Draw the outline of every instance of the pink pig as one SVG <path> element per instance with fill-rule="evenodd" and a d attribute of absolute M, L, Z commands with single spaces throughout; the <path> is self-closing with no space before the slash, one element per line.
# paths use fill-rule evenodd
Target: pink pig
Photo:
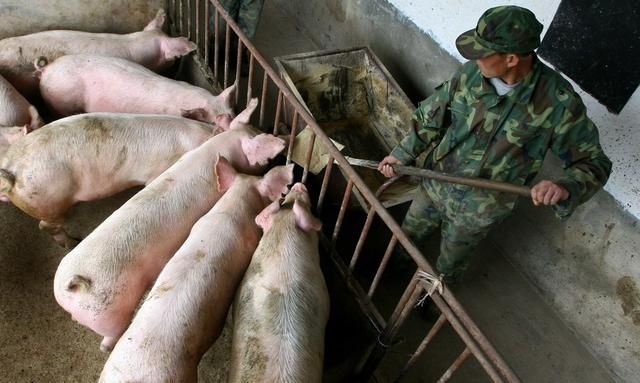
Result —
<path fill-rule="evenodd" d="M 186 241 L 163 269 L 149 294 L 127 330 L 117 343 L 107 362 L 99 382 L 197 382 L 197 366 L 202 356 L 218 337 L 222 330 L 237 287 L 250 262 L 260 237 L 260 230 L 254 222 L 256 215 L 270 202 L 278 199 L 285 192 L 292 179 L 293 165 L 274 167 L 262 178 L 238 174 L 224 158 L 220 157 L 216 166 L 218 189 L 225 193 L 211 210 L 196 222 Z"/>
<path fill-rule="evenodd" d="M 185 153 L 197 147 L 219 131 L 216 126 L 174 116 L 94 113 L 63 118 L 35 131 L 11 145 L 0 162 L 0 189 L 15 205 L 28 214 L 40 220 L 40 228 L 49 232 L 60 245 L 69 248 L 78 243 L 63 230 L 65 212 L 75 203 L 103 198 L 134 186 L 147 184 L 169 167 Z"/>
<path fill-rule="evenodd" d="M 4 77 L 0 76 L 0 127 L 10 127 L 28 125 L 30 130 L 36 129 L 44 124 L 36 108 L 29 103 Z"/>
<path fill-rule="evenodd" d="M 212 207 L 222 194 L 216 186 L 217 182 L 214 165 L 218 155 L 224 156 L 242 173 L 259 173 L 265 168 L 269 161 L 284 149 L 285 140 L 266 134 L 261 134 L 248 124 L 251 114 L 257 105 L 257 99 L 252 99 L 248 108 L 232 121 L 230 129 L 208 140 L 197 148 L 185 154 L 172 166 L 117 210 L 101 224 L 61 261 L 54 280 L 54 295 L 59 304 L 70 313 L 75 320 L 105 337 L 100 348 L 109 351 L 127 327 L 140 300 L 162 269 L 186 238 L 193 224 Z"/>
<path fill-rule="evenodd" d="M 64 56 L 43 67 L 36 63 L 41 76 L 40 88 L 42 97 L 52 110 L 61 115 L 68 115 L 85 112 L 110 112 L 164 114 L 182 116 L 213 123 L 216 119 L 233 113 L 231 104 L 235 86 L 231 86 L 217 96 L 202 88 L 183 82 L 170 79 L 154 73 L 140 65 L 120 58 L 91 54 L 82 54 Z"/>
<path fill-rule="evenodd" d="M 48 61 L 52 61 L 64 55 L 83 53 L 93 53 L 119 57 L 138 63 L 154 71 L 159 71 L 164 69 L 177 58 L 185 55 L 195 50 L 197 46 L 183 37 L 171 38 L 161 30 L 166 18 L 164 10 L 160 9 L 155 17 L 142 31 L 123 35 L 61 30 L 46 31 L 0 40 L 0 75 L 4 76 L 19 91 L 27 97 L 37 96 L 38 88 L 38 81 L 33 76 L 33 64 L 36 59 L 42 56 Z"/>
<path fill-rule="evenodd" d="M 318 383 L 322 380 L 325 328 L 329 314 L 329 300 L 328 291 L 320 268 L 317 233 L 322 223 L 311 214 L 309 196 L 303 184 L 297 182 L 286 196 L 281 206 L 278 200 L 271 204 L 257 216 L 256 223 L 263 228 L 264 234 L 240 285 L 233 304 L 233 332 L 231 362 L 228 383 L 286 382 Z"/>

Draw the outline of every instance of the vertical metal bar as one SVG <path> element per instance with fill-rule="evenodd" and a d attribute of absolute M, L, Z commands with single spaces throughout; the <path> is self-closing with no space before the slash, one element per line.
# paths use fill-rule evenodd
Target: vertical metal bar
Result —
<path fill-rule="evenodd" d="M 372 224 L 375 216 L 375 209 L 370 209 L 362 231 L 356 246 L 350 262 L 349 269 L 352 272 L 354 269 L 357 261 L 362 250 L 363 246 Z"/>
<path fill-rule="evenodd" d="M 187 0 L 187 38 L 191 39 L 191 18 L 192 14 L 191 7 L 192 0 Z"/>
<path fill-rule="evenodd" d="M 200 44 L 200 22 L 201 24 L 200 15 L 200 0 L 195 0 L 195 42 L 198 47 L 200 53 L 201 51 L 202 53 L 202 48 Z"/>
<path fill-rule="evenodd" d="M 260 102 L 259 124 L 259 128 L 264 131 L 263 126 L 264 126 L 264 122 L 266 98 L 268 85 L 268 73 L 265 69 L 263 78 L 261 95 Z"/>
<path fill-rule="evenodd" d="M 393 234 L 380 264 L 372 283 L 368 292 L 368 297 L 372 298 L 378 285 L 382 275 L 386 267 L 390 257 L 397 242 L 397 237 Z"/>
<path fill-rule="evenodd" d="M 253 91 L 252 87 L 254 72 L 254 55 L 248 50 L 246 51 L 250 58 L 249 61 L 249 70 L 247 84 L 247 90 L 246 105 L 248 106 L 249 102 L 252 97 L 252 91 Z"/>
<path fill-rule="evenodd" d="M 329 155 L 329 160 L 325 168 L 323 180 L 321 187 L 317 204 L 317 211 L 321 213 L 324 202 L 324 199 L 326 194 L 330 177 L 334 162 L 334 157 L 331 155 Z"/>
<path fill-rule="evenodd" d="M 184 27 L 183 2 L 183 0 L 179 0 L 179 17 L 180 21 L 179 26 L 179 34 L 182 35 L 183 35 Z"/>
<path fill-rule="evenodd" d="M 210 27 L 209 4 L 209 0 L 205 0 L 204 12 L 205 14 L 205 22 L 204 29 L 205 27 L 204 42 L 204 55 L 205 65 L 209 68 L 209 41 Z M 215 77 L 215 72 L 214 75 Z"/>
<path fill-rule="evenodd" d="M 470 350 L 466 347 L 464 350 L 448 369 L 445 372 L 442 376 L 437 382 L 438 383 L 444 383 L 448 381 L 451 377 L 452 375 L 460 366 L 466 359 L 470 354 Z"/>
<path fill-rule="evenodd" d="M 226 23 L 225 34 L 225 53 L 224 58 L 225 56 L 224 65 L 224 88 L 226 89 L 228 86 L 229 64 L 230 45 L 231 41 L 231 36 L 230 27 L 228 23 Z"/>
<path fill-rule="evenodd" d="M 215 9 L 214 14 L 215 12 L 214 21 L 214 30 L 215 28 L 214 37 L 214 77 L 216 80 L 217 85 L 220 83 L 219 78 L 219 55 L 220 37 L 219 30 L 220 32 L 219 25 L 219 13 L 217 8 L 213 8 Z"/>
<path fill-rule="evenodd" d="M 278 92 L 276 108 L 273 131 L 273 135 L 277 135 L 278 130 L 278 126 L 280 119 L 282 104 L 283 98 L 283 94 L 281 90 L 278 91 Z"/>
<path fill-rule="evenodd" d="M 306 183 L 309 171 L 309 167 L 315 143 L 316 137 L 316 136 L 315 132 L 312 132 L 309 147 L 307 151 L 306 160 L 304 166 L 302 180 L 301 182 Z M 350 179 L 349 182 L 353 182 Z"/>
<path fill-rule="evenodd" d="M 291 163 L 291 157 L 295 140 L 296 133 L 299 115 L 295 109 L 294 110 L 294 114 L 293 116 L 291 130 L 289 140 L 289 145 L 288 147 L 286 163 L 287 165 Z"/>
<path fill-rule="evenodd" d="M 394 382 L 399 382 L 414 365 L 419 357 L 423 353 L 427 346 L 437 334 L 446 322 L 446 317 L 442 314 L 441 314 L 426 336 L 416 350 L 411 356 Z"/>
<path fill-rule="evenodd" d="M 240 79 L 241 73 L 241 63 L 243 44 L 240 38 L 237 39 L 238 42 L 236 68 L 235 84 L 237 89 L 239 90 Z M 235 95 L 235 104 L 233 105 L 237 105 L 239 101 L 239 96 L 240 92 L 236 90 Z"/>
<path fill-rule="evenodd" d="M 334 230 L 332 236 L 331 243 L 332 247 L 335 247 L 341 226 L 344 219 L 345 213 L 349 202 L 353 187 L 353 182 L 350 178 L 347 184 L 338 216 Z"/>

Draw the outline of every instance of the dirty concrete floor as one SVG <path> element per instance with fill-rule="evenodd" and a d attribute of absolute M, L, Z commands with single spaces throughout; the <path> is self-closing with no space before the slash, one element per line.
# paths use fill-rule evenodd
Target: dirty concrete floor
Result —
<path fill-rule="evenodd" d="M 73 321 L 55 302 L 52 292 L 52 282 L 56 267 L 65 252 L 37 228 L 37 222 L 11 205 L 1 205 L 0 256 L 0 347 L 0 382 L 96 382 L 107 356 L 98 350 L 99 337 Z M 542 300 L 532 286 L 497 250 L 488 240 L 481 246 L 477 260 L 463 286 L 457 290 L 457 295 L 476 322 L 524 382 L 610 382 L 610 376 L 587 351 Z M 266 2 L 256 44 L 267 57 L 317 50 L 308 37 L 288 23 L 283 12 Z M 84 236 L 135 191 L 130 191 L 104 201 L 81 204 L 70 214 L 70 225 L 73 231 Z M 229 332 L 228 328 L 200 365 L 200 382 L 224 382 L 224 368 L 228 360 Z M 441 350 L 437 348 L 431 352 L 439 355 L 424 355 L 416 370 L 407 377 L 406 382 L 430 382 L 452 362 L 432 363 L 454 346 L 445 340 Z M 406 337 L 420 339 L 426 334 L 428 323 L 414 316 L 404 329 Z M 454 374 L 453 381 L 488 381 L 470 358 L 466 373 Z M 407 353 L 402 344 L 389 350 L 382 365 L 393 366 L 395 361 L 406 357 Z M 382 381 L 393 379 L 395 371 L 389 367 L 378 374 Z"/>

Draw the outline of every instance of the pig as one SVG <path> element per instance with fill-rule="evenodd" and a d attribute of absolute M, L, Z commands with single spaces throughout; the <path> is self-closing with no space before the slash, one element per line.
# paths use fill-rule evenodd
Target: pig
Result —
<path fill-rule="evenodd" d="M 36 62 L 35 65 L 40 76 L 40 88 L 43 99 L 53 112 L 63 116 L 84 112 L 152 113 L 182 116 L 211 123 L 220 115 L 231 115 L 233 111 L 231 105 L 236 85 L 231 86 L 217 96 L 202 88 L 183 82 L 163 77 L 135 63 L 120 58 L 91 54 L 66 55 L 47 65 Z"/>
<path fill-rule="evenodd" d="M 28 98 L 32 98 L 38 95 L 38 79 L 33 76 L 33 62 L 42 56 L 50 62 L 64 55 L 83 53 L 94 53 L 118 57 L 135 62 L 154 71 L 160 71 L 167 68 L 175 59 L 194 51 L 197 47 L 194 43 L 183 37 L 172 38 L 166 35 L 162 30 L 166 17 L 164 10 L 160 9 L 153 20 L 141 31 L 123 35 L 62 30 L 45 31 L 22 36 L 12 37 L 0 40 L 0 75 L 4 76 L 17 90 Z"/>
<path fill-rule="evenodd" d="M 76 202 L 100 199 L 134 186 L 147 184 L 168 168 L 186 152 L 195 148 L 220 131 L 221 127 L 173 116 L 94 113 L 74 116 L 55 121 L 17 141 L 7 149 L 5 156 L 0 159 L 0 192 L 21 210 L 40 221 L 40 228 L 50 233 L 56 242 L 67 248 L 73 247 L 78 241 L 67 234 L 63 228 L 66 211 Z M 16 132 L 13 139 L 20 136 L 20 132 Z M 27 132 L 23 129 L 22 136 Z"/>
<path fill-rule="evenodd" d="M 319 265 L 318 234 L 322 223 L 310 213 L 310 200 L 306 189 L 302 183 L 296 183 L 281 204 L 277 201 L 271 204 L 258 215 L 255 221 L 265 231 L 240 285 L 233 304 L 233 331 L 229 383 L 272 382 L 322 382 L 325 329 L 329 314 L 329 300 L 328 291 Z"/>
<path fill-rule="evenodd" d="M 220 335 L 237 287 L 249 263 L 258 243 L 261 233 L 254 221 L 256 216 L 269 202 L 279 199 L 293 179 L 293 165 L 274 167 L 262 178 L 238 174 L 224 157 L 220 157 L 216 166 L 218 190 L 225 193 L 211 210 L 196 222 L 186 241 L 163 269 L 153 287 L 128 329 L 120 339 L 109 357 L 101 375 L 100 382 L 197 382 L 197 366 L 202 356 Z"/>
<path fill-rule="evenodd" d="M 111 215 L 61 260 L 54 279 L 54 295 L 57 301 L 76 320 L 104 337 L 100 347 L 104 351 L 109 351 L 127 327 L 142 296 L 151 285 L 167 262 L 185 240 L 193 224 L 210 209 L 220 197 L 221 193 L 216 186 L 217 178 L 214 171 L 214 165 L 218 155 L 224 156 L 239 171 L 250 174 L 260 174 L 271 159 L 284 149 L 285 141 L 269 134 L 261 134 L 248 124 L 251 114 L 258 104 L 254 98 L 245 110 L 232 121 L 229 130 L 212 137 L 197 148 L 186 153 L 173 165 Z"/>
<path fill-rule="evenodd" d="M 43 122 L 36 108 L 27 101 L 4 77 L 0 76 L 0 127 L 11 127 L 27 125 L 31 131 L 42 126 Z"/>

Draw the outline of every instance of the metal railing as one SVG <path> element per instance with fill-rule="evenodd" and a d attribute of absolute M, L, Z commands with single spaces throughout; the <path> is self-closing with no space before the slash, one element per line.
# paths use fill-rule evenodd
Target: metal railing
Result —
<path fill-rule="evenodd" d="M 400 380 L 413 366 L 438 332 L 448 323 L 466 346 L 437 382 L 446 382 L 469 356 L 473 355 L 494 382 L 520 382 L 518 378 L 453 295 L 446 287 L 440 291 L 434 287 L 440 282 L 426 281 L 418 277 L 422 271 L 432 276 L 438 275 L 422 254 L 411 242 L 397 223 L 316 122 L 314 118 L 298 100 L 265 58 L 245 35 L 217 0 L 169 0 L 169 13 L 175 32 L 188 37 L 198 45 L 198 53 L 196 58 L 218 83 L 225 87 L 230 85 L 232 74 L 237 88 L 235 100 L 238 104 L 240 94 L 246 95 L 246 102 L 256 95 L 252 86 L 255 82 L 261 83 L 259 102 L 259 127 L 266 131 L 266 111 L 269 106 L 274 107 L 273 134 L 278 134 L 284 108 L 293 111 L 289 143 L 286 162 L 290 164 L 296 131 L 301 124 L 308 126 L 312 131 L 311 141 L 307 150 L 301 182 L 307 182 L 314 144 L 323 144 L 329 155 L 316 205 L 319 213 L 325 205 L 329 181 L 336 173 L 333 167 L 337 166 L 347 182 L 331 238 L 323 237 L 323 243 L 352 293 L 378 333 L 378 340 L 367 349 L 360 367 L 353 380 L 370 381 L 389 347 L 393 343 L 399 330 L 418 301 L 428 293 L 440 312 L 439 317 L 397 375 L 396 381 Z M 394 249 L 399 244 L 415 263 L 418 269 L 408 284 L 389 318 L 385 320 L 372 300 Z M 376 215 L 393 234 L 367 292 L 353 275 Z M 353 188 L 357 189 L 369 205 L 367 217 L 348 265 L 338 256 L 336 248 Z M 247 81 L 241 81 L 242 56 L 245 52 L 249 57 Z M 268 100 L 268 89 L 275 90 L 275 107 Z M 235 70 L 231 71 L 229 58 L 235 53 Z M 258 70 L 263 72 L 262 82 L 254 78 Z M 246 88 L 246 93 L 239 91 L 242 83 Z M 232 43 L 235 39 L 236 49 L 232 53 Z"/>

